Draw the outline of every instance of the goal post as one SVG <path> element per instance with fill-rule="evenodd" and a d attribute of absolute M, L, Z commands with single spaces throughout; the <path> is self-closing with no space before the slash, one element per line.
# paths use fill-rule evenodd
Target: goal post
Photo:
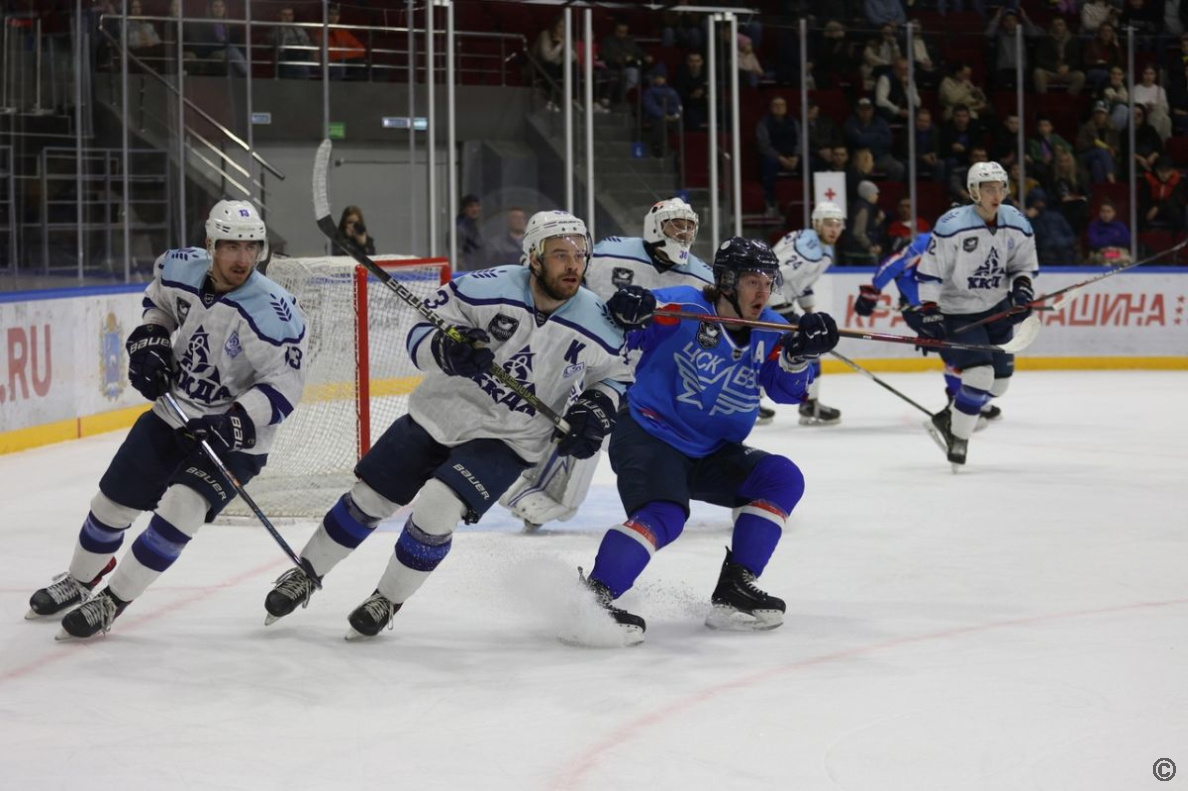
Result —
<path fill-rule="evenodd" d="M 354 481 L 353 466 L 387 427 L 406 412 L 408 397 L 422 379 L 404 347 L 407 333 L 422 318 L 347 255 L 273 259 L 266 275 L 294 295 L 305 316 L 309 339 L 305 387 L 300 401 L 281 426 L 264 470 L 245 488 L 269 517 L 319 518 Z M 388 255 L 375 258 L 386 271 L 420 297 L 428 300 L 451 276 L 448 259 Z M 228 516 L 250 516 L 246 506 L 237 499 L 223 511 Z"/>

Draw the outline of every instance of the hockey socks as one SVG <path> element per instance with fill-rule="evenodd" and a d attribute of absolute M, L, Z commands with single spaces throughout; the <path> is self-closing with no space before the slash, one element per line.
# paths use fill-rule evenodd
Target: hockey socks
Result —
<path fill-rule="evenodd" d="M 738 509 L 732 540 L 732 561 L 749 569 L 756 576 L 761 574 L 779 542 L 787 518 L 803 496 L 805 484 L 803 474 L 793 462 L 782 456 L 768 455 L 755 465 L 737 494 L 750 502 Z"/>
<path fill-rule="evenodd" d="M 625 522 L 608 531 L 601 542 L 590 578 L 604 584 L 616 599 L 631 587 L 657 551 L 680 536 L 687 519 L 684 509 L 678 504 L 665 501 L 654 501 L 634 511 Z"/>

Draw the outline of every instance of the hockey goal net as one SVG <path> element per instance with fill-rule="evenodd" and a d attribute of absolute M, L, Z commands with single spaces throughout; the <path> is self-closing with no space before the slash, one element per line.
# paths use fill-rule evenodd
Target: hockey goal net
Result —
<path fill-rule="evenodd" d="M 420 381 L 420 374 L 407 355 L 404 338 L 421 317 L 348 256 L 282 258 L 271 261 L 266 275 L 296 296 L 306 318 L 309 341 L 303 397 L 282 425 L 264 471 L 247 485 L 248 492 L 268 517 L 320 517 L 354 481 L 353 468 L 360 457 L 389 425 L 407 411 L 408 396 Z M 382 255 L 375 259 L 386 271 L 424 300 L 434 294 L 451 276 L 447 260 Z M 228 516 L 252 516 L 248 508 L 239 497 L 224 510 Z"/>

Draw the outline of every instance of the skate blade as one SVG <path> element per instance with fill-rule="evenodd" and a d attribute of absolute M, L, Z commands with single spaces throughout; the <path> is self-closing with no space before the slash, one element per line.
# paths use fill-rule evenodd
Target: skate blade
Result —
<path fill-rule="evenodd" d="M 537 533 L 542 526 L 542 524 L 524 520 L 521 532 L 522 535 L 531 535 Z"/>
<path fill-rule="evenodd" d="M 756 418 L 756 425 L 767 425 L 772 423 L 774 419 L 774 416 L 768 417 L 761 417 Z"/>
<path fill-rule="evenodd" d="M 753 615 L 745 613 L 733 607 L 720 605 L 715 605 L 705 620 L 706 627 L 719 631 L 739 631 L 743 632 L 766 631 L 777 628 L 783 624 L 784 613 L 777 610 L 756 610 Z"/>
<path fill-rule="evenodd" d="M 361 642 L 373 639 L 379 635 L 368 635 L 361 633 L 352 627 L 348 627 L 348 632 L 344 635 L 344 639 L 349 642 Z"/>
<path fill-rule="evenodd" d="M 841 417 L 830 420 L 824 419 L 817 417 L 801 416 L 799 419 L 799 425 L 806 426 L 824 426 L 835 425 L 841 422 Z"/>
<path fill-rule="evenodd" d="M 962 463 L 950 462 L 953 474 L 958 474 L 961 469 L 963 468 L 964 464 Z"/>
<path fill-rule="evenodd" d="M 644 643 L 644 631 L 635 626 L 621 626 L 620 641 L 606 640 L 593 640 L 572 634 L 562 634 L 557 636 L 558 642 L 572 647 L 601 649 L 631 647 Z"/>
<path fill-rule="evenodd" d="M 86 638 L 80 638 L 67 632 L 64 628 L 60 628 L 58 632 L 56 633 L 54 638 L 56 642 L 67 642 L 80 641 Z"/>
<path fill-rule="evenodd" d="M 284 616 L 275 616 L 269 613 L 266 616 L 264 624 L 265 626 L 269 626 L 274 623 L 281 619 Z"/>
<path fill-rule="evenodd" d="M 930 436 L 936 443 L 941 450 L 947 454 L 949 450 L 948 445 L 944 438 L 944 436 L 935 426 L 931 420 L 926 420 L 922 424 L 928 432 Z"/>
<path fill-rule="evenodd" d="M 31 607 L 24 616 L 24 619 L 29 621 L 38 620 L 42 620 L 50 618 L 53 614 L 44 615 L 36 612 Z M 62 611 L 58 615 L 64 614 Z"/>
<path fill-rule="evenodd" d="M 991 424 L 989 419 L 983 416 L 979 416 L 976 422 L 973 432 L 979 432 L 983 430 Z"/>

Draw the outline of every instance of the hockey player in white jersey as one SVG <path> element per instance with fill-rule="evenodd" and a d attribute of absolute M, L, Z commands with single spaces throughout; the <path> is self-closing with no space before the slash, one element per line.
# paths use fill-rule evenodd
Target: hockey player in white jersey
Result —
<path fill-rule="evenodd" d="M 698 216 L 683 199 L 672 198 L 655 203 L 644 217 L 643 238 L 608 237 L 596 244 L 585 280 L 586 285 L 604 300 L 611 300 L 618 289 L 629 286 L 651 289 L 681 285 L 700 287 L 713 284 L 712 267 L 690 252 L 698 230 Z M 534 532 L 547 522 L 570 520 L 586 497 L 601 454 L 585 459 L 562 457 L 554 452 L 522 475 L 499 502 L 522 520 L 526 534 Z"/>
<path fill-rule="evenodd" d="M 838 204 L 822 200 L 814 209 L 811 216 L 812 228 L 795 231 L 784 236 L 772 249 L 780 262 L 780 288 L 772 297 L 770 307 L 791 323 L 796 324 L 798 313 L 813 313 L 815 300 L 813 287 L 819 278 L 834 263 L 834 247 L 845 226 L 845 216 Z M 829 425 L 839 423 L 841 416 L 840 410 L 821 404 L 819 400 L 821 381 L 820 361 L 813 359 L 814 376 L 805 401 L 799 405 L 800 425 Z M 758 423 L 769 423 L 774 417 L 774 409 L 762 405 Z"/>
<path fill-rule="evenodd" d="M 1027 218 L 1014 207 L 1003 204 L 1008 188 L 1008 175 L 998 162 L 974 163 L 967 176 L 967 189 L 975 203 L 949 210 L 937 222 L 930 242 L 916 269 L 921 304 L 916 311 L 905 311 L 904 318 L 920 336 L 940 339 L 972 323 L 1010 307 L 1024 308 L 1035 298 L 1032 280 L 1039 272 L 1033 231 Z M 959 373 L 961 383 L 951 405 L 924 424 L 943 449 L 955 471 L 966 462 L 968 442 L 984 406 L 1007 391 L 1014 368 L 1014 355 L 1007 354 L 948 349 L 940 352 L 947 368 Z M 961 342 L 977 344 L 1002 344 L 1012 339 L 1014 326 L 1031 315 L 1029 309 L 959 334 Z"/>
<path fill-rule="evenodd" d="M 620 399 L 631 377 L 621 353 L 624 332 L 610 319 L 608 306 L 581 285 L 590 245 L 584 222 L 564 211 L 546 211 L 531 217 L 524 236 L 525 266 L 505 266 L 471 273 L 450 282 L 425 304 L 470 341 L 457 341 L 428 322 L 416 324 L 407 337 L 409 355 L 426 376 L 409 398 L 408 413 L 393 423 L 355 467 L 357 482 L 326 515 L 300 554 L 320 578 L 329 572 L 402 505 L 417 500 L 374 591 L 350 614 L 348 639 L 377 636 L 448 554 L 457 525 L 476 523 L 519 475 L 546 454 L 553 440 L 562 456 L 593 456 L 612 427 Z M 264 601 L 269 624 L 307 603 L 314 587 L 304 571 L 295 567 L 282 575 Z M 568 421 L 570 432 L 561 435 L 534 407 L 488 372 L 497 364 Z"/>
<path fill-rule="evenodd" d="M 213 206 L 206 224 L 206 247 L 170 250 L 158 259 L 144 297 L 143 323 L 128 336 L 129 382 L 155 406 L 137 420 L 102 477 L 77 540 L 68 571 L 31 596 L 29 617 L 50 616 L 69 610 L 62 621 L 63 637 L 86 638 L 110 629 L 115 618 L 174 562 L 201 526 L 215 517 L 235 496 L 233 488 L 198 446 L 205 439 L 240 483 L 246 483 L 263 468 L 280 424 L 300 400 L 305 376 L 306 327 L 295 297 L 255 269 L 267 256 L 266 227 L 254 206 L 247 202 L 223 200 Z M 131 523 L 144 511 L 153 511 L 152 518 L 116 568 L 115 556 Z M 193 419 L 182 427 L 158 399 L 170 392 Z M 90 596 L 100 579 L 115 567 L 106 588 Z"/>

